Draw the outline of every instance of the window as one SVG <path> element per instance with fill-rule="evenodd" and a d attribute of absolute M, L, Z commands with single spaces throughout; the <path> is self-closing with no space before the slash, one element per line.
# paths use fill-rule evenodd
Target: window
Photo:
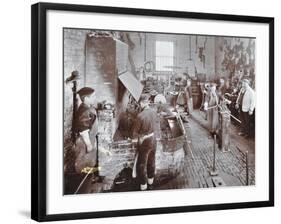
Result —
<path fill-rule="evenodd" d="M 156 71 L 173 71 L 172 65 L 173 67 L 174 65 L 174 43 L 169 41 L 156 41 L 155 56 L 156 54 Z"/>

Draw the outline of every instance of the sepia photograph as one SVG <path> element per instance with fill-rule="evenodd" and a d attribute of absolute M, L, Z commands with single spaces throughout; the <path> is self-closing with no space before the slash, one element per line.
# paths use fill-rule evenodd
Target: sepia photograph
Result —
<path fill-rule="evenodd" d="M 63 137 L 64 195 L 116 192 L 170 190 L 174 189 L 244 187 L 255 185 L 255 41 L 255 37 L 235 36 L 221 36 L 178 33 L 165 33 L 91 29 L 63 27 L 63 118 L 64 124 Z"/>
<path fill-rule="evenodd" d="M 274 87 L 276 83 L 274 77 L 274 18 L 248 15 L 222 14 L 137 8 L 129 8 L 71 4 L 38 3 L 32 5 L 31 88 L 32 129 L 31 186 L 31 218 L 38 221 L 49 221 L 160 214 L 263 207 L 274 206 Z"/>

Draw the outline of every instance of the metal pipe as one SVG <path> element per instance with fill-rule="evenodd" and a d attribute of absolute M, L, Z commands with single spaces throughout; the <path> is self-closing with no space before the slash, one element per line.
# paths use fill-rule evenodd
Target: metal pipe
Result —
<path fill-rule="evenodd" d="M 225 113 L 229 115 L 233 118 L 240 123 L 243 123 L 241 121 L 230 113 L 226 111 L 222 112 L 220 112 L 221 114 Z M 209 107 L 205 110 L 208 110 L 213 109 L 217 107 L 222 110 L 223 110 L 221 106 L 219 105 L 214 105 L 216 106 Z"/>

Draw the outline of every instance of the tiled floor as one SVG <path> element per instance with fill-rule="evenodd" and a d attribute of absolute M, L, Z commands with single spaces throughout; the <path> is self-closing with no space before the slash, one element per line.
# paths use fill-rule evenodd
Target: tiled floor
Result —
<path fill-rule="evenodd" d="M 215 185 L 214 180 L 208 171 L 212 170 L 213 160 L 213 149 L 214 141 L 207 130 L 207 123 L 200 111 L 195 111 L 186 124 L 187 133 L 191 136 L 192 142 L 187 150 L 188 153 L 185 159 L 185 164 L 179 176 L 165 184 L 154 189 L 164 189 L 187 188 L 210 187 L 214 187 Z M 218 149 L 216 151 L 216 169 L 218 173 L 218 177 L 222 179 L 223 183 L 228 186 L 239 186 L 246 185 L 246 173 L 245 152 L 249 151 L 249 184 L 251 185 L 255 184 L 255 159 L 254 139 L 247 140 L 242 137 L 238 136 L 238 128 L 232 125 L 231 126 L 231 140 L 229 152 L 223 152 Z"/>

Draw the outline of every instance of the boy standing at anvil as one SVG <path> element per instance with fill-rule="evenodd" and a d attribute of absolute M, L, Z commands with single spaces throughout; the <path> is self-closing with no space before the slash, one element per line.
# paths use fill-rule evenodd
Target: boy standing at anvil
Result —
<path fill-rule="evenodd" d="M 133 139 L 138 138 L 138 144 L 137 148 L 138 152 L 137 167 L 137 176 L 140 182 L 140 190 L 146 190 L 147 188 L 152 186 L 154 180 L 155 170 L 155 164 L 156 142 L 155 134 L 156 128 L 156 123 L 157 115 L 155 111 L 149 107 L 149 98 L 150 96 L 146 94 L 142 94 L 139 101 L 142 111 L 138 114 L 134 125 L 133 132 Z"/>

